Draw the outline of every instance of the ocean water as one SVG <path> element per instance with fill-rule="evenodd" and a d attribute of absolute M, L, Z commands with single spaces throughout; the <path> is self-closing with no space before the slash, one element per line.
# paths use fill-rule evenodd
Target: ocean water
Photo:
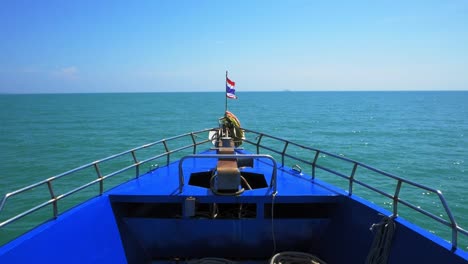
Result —
<path fill-rule="evenodd" d="M 468 229 L 468 203 L 467 198 L 468 174 L 468 92 L 238 92 L 239 100 L 229 100 L 228 108 L 240 119 L 243 127 L 288 139 L 301 144 L 317 148 L 359 161 L 388 172 L 442 191 L 459 225 Z M 191 131 L 217 126 L 219 117 L 223 115 L 225 104 L 224 93 L 136 93 L 100 94 L 0 95 L 0 195 L 93 161 L 146 143 Z M 420 190 L 405 193 L 404 199 L 416 203 L 430 196 L 427 203 L 421 202 L 422 208 L 434 207 L 438 216 L 448 219 L 436 196 Z M 450 231 L 439 227 L 435 222 L 409 210 L 404 211 L 405 217 L 450 240 Z M 365 197 L 391 210 L 391 201 L 364 192 Z M 0 232 L 4 239 L 18 230 L 7 229 Z M 30 204 L 37 197 L 24 197 L 20 202 L 24 205 Z M 464 250 L 468 250 L 468 242 L 462 238 L 459 243 Z M 378 186 L 379 179 L 373 183 Z"/>

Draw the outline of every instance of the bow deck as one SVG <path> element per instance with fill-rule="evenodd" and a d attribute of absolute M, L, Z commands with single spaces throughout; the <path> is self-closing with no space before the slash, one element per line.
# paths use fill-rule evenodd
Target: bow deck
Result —
<path fill-rule="evenodd" d="M 114 199 L 156 199 L 153 197 L 172 195 L 175 197 L 194 196 L 217 197 L 217 199 L 222 198 L 215 195 L 206 188 L 195 186 L 190 184 L 190 177 L 192 173 L 206 172 L 208 173 L 216 167 L 216 159 L 189 159 L 184 162 L 184 184 L 181 194 L 178 190 L 179 186 L 179 161 L 172 163 L 166 167 L 158 169 L 150 173 L 145 177 L 141 177 L 138 181 L 117 187 L 108 193 Z M 340 192 L 340 190 L 329 185 L 325 185 L 319 181 L 315 180 L 316 185 L 309 175 L 303 174 L 289 168 L 278 168 L 277 173 L 277 181 L 278 191 L 277 198 L 284 197 L 310 197 L 311 200 L 324 200 L 336 198 Z M 262 160 L 254 160 L 254 168 L 249 167 L 241 169 L 241 173 L 260 172 L 264 176 L 267 183 L 271 183 L 272 173 L 272 165 Z M 266 197 L 271 200 L 272 192 L 270 186 L 251 190 L 247 190 L 239 197 L 222 197 L 225 199 L 248 199 L 245 197 L 254 197 L 257 199 L 261 197 Z M 216 154 L 216 151 L 212 150 L 203 154 Z M 241 154 L 246 152 L 238 151 Z"/>
<path fill-rule="evenodd" d="M 257 132 L 246 130 L 255 141 L 243 140 L 250 151 L 237 148 L 234 154 L 224 154 L 212 149 L 197 154 L 197 147 L 209 145 L 213 138 L 202 140 L 197 135 L 209 132 L 205 130 L 155 142 L 102 159 L 7 194 L 0 205 L 0 213 L 9 199 L 24 195 L 40 186 L 46 188 L 52 197 L 32 208 L 0 223 L 0 228 L 16 222 L 42 208 L 51 210 L 53 218 L 0 248 L 0 262 L 15 263 L 47 262 L 52 263 L 172 263 L 209 257 L 220 257 L 239 262 L 267 262 L 276 252 L 299 251 L 314 254 L 327 263 L 364 263 L 370 252 L 381 249 L 372 246 L 376 234 L 368 229 L 390 218 L 396 225 L 391 243 L 389 263 L 466 263 L 467 253 L 457 247 L 458 235 L 467 235 L 466 231 L 457 225 L 442 195 L 439 191 L 412 182 L 349 159 Z M 450 219 L 446 221 L 400 198 L 399 191 L 403 184 L 436 194 Z M 451 243 L 407 221 L 398 215 L 398 205 L 405 205 L 449 227 L 452 232 Z M 55 181 L 87 171 L 96 172 L 97 179 L 62 194 L 56 194 Z M 355 184 L 391 199 L 394 204 L 391 212 L 353 194 Z M 63 199 L 83 190 L 90 191 L 90 186 L 99 186 L 96 197 L 63 212 L 60 206 Z M 376 173 L 380 177 L 395 181 L 395 191 L 388 193 L 377 186 L 370 185 L 355 177 L 361 170 Z M 317 175 L 319 170 L 347 180 L 349 188 L 344 190 L 323 181 Z M 214 176 L 219 175 L 219 160 L 229 160 L 228 168 L 220 169 L 221 175 L 240 178 L 239 190 L 230 190 L 230 178 L 220 184 Z M 105 191 L 110 178 L 126 172 L 135 172 L 130 180 Z M 144 164 L 149 165 L 155 161 L 162 162 L 163 166 L 151 167 L 151 171 L 142 174 Z M 285 165 L 298 163 L 310 169 L 303 173 L 299 167 L 293 169 Z M 118 160 L 123 157 L 131 158 L 131 165 L 124 165 Z M 107 174 L 101 173 L 108 162 L 113 170 Z M 239 175 L 233 171 L 233 159 L 237 163 Z M 340 166 L 334 167 L 331 159 L 337 160 Z M 323 154 L 328 157 L 323 164 L 320 158 Z M 268 154 L 255 154 L 261 150 L 266 150 Z M 287 151 L 302 153 L 295 156 Z M 180 160 L 170 161 L 175 156 Z"/>

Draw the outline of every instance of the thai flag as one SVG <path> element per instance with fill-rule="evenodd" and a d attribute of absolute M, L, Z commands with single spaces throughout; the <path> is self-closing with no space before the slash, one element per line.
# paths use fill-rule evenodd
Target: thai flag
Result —
<path fill-rule="evenodd" d="M 234 86 L 235 88 L 235 82 L 231 81 L 227 76 L 226 78 L 226 96 L 231 99 L 237 99 L 237 95 L 236 97 L 235 92 Z"/>

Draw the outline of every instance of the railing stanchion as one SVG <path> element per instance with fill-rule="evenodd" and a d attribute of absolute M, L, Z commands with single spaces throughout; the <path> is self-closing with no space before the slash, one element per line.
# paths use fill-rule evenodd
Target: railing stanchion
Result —
<path fill-rule="evenodd" d="M 351 175 L 349 179 L 349 187 L 348 194 L 349 196 L 352 195 L 353 191 L 353 184 L 356 170 L 357 170 L 358 165 L 359 164 L 355 163 L 354 164 Z"/>
<path fill-rule="evenodd" d="M 312 164 L 312 179 L 315 179 L 315 175 L 316 165 L 320 152 L 320 151 L 317 150 L 313 161 Z"/>
<path fill-rule="evenodd" d="M 196 148 L 197 146 L 195 138 L 193 132 L 190 133 L 190 134 L 193 144 L 193 154 L 196 154 Z"/>
<path fill-rule="evenodd" d="M 282 159 L 282 167 L 284 167 L 284 157 L 289 143 L 290 142 L 286 141 L 284 147 L 281 157 Z"/>
<path fill-rule="evenodd" d="M 437 190 L 436 192 L 442 204 L 443 205 L 448 217 L 449 217 L 451 230 L 452 230 L 452 251 L 456 250 L 457 246 L 458 236 L 458 228 L 459 228 L 451 211 L 448 206 L 446 201 L 441 191 Z"/>
<path fill-rule="evenodd" d="M 58 214 L 58 210 L 57 199 L 54 193 L 51 180 L 50 180 L 46 182 L 48 183 L 47 184 L 51 198 L 53 201 L 53 217 L 56 218 L 57 218 Z"/>
<path fill-rule="evenodd" d="M 98 162 L 96 162 L 93 164 L 97 174 L 99 181 L 99 185 L 100 191 L 99 195 L 102 195 L 104 189 L 103 182 L 103 177 L 98 166 Z"/>
<path fill-rule="evenodd" d="M 135 152 L 133 149 L 131 152 L 135 166 L 136 172 L 136 178 L 138 178 L 140 174 L 140 164 L 137 159 L 136 156 Z"/>
<path fill-rule="evenodd" d="M 393 213 L 392 217 L 397 217 L 398 215 L 398 210 L 399 194 L 401 189 L 402 183 L 402 181 L 400 180 L 398 180 L 397 185 L 395 191 L 395 193 L 393 197 Z"/>
<path fill-rule="evenodd" d="M 258 137 L 258 139 L 256 145 L 257 150 L 257 154 L 260 154 L 260 143 L 263 136 L 263 134 L 260 134 Z"/>
<path fill-rule="evenodd" d="M 163 140 L 162 142 L 164 146 L 165 150 L 167 154 L 167 164 L 165 165 L 169 165 L 170 161 L 170 152 L 166 142 L 166 140 Z"/>

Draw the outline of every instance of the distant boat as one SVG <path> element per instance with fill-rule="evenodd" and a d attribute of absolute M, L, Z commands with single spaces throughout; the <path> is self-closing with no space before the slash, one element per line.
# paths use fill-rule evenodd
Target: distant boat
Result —
<path fill-rule="evenodd" d="M 0 247 L 0 263 L 263 263 L 438 263 L 467 264 L 468 254 L 458 246 L 459 237 L 468 235 L 467 231 L 458 226 L 441 192 L 382 171 L 362 163 L 261 132 L 241 128 L 235 117 L 226 114 L 215 128 L 192 132 L 157 141 L 84 165 L 5 195 L 0 206 L 0 230 L 41 208 L 50 208 L 51 219 Z M 449 221 L 405 201 L 400 192 L 406 185 L 437 195 Z M 398 216 L 402 205 L 448 227 L 452 234 L 451 241 L 447 241 Z M 26 196 L 32 189 L 44 188 L 50 197 L 14 216 L 5 219 L 4 210 L 11 198 Z M 57 192 L 56 183 L 83 171 L 95 172 L 95 179 L 77 188 L 61 193 Z M 356 185 L 389 198 L 394 202 L 391 212 L 354 194 Z M 378 186 L 373 186 L 355 177 L 357 172 L 371 172 L 384 179 L 393 181 L 395 188 L 389 193 Z M 63 199 L 71 195 L 95 189 L 95 196 L 62 213 L 60 206 Z M 348 186 L 345 190 L 320 179 L 318 173 L 326 173 L 346 180 Z M 134 173 L 134 178 L 108 190 L 107 183 L 125 173 Z"/>

